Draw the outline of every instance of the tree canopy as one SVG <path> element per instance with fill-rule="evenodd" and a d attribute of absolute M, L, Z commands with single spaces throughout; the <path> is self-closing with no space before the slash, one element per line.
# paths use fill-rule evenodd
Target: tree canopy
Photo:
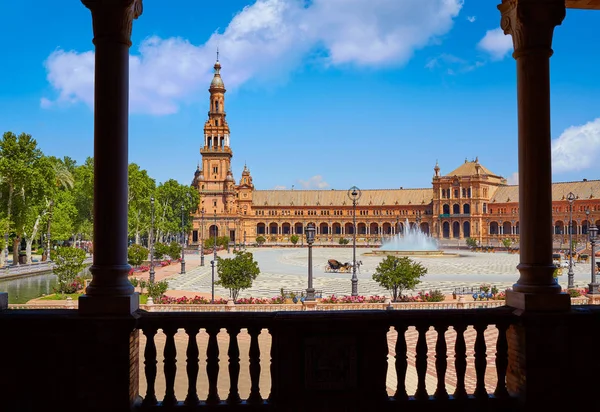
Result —
<path fill-rule="evenodd" d="M 389 255 L 379 263 L 372 278 L 382 287 L 388 290 L 392 293 L 393 302 L 397 300 L 404 290 L 413 290 L 420 282 L 420 278 L 427 273 L 427 269 L 419 263 L 413 261 L 407 257 L 398 257 Z"/>
<path fill-rule="evenodd" d="M 229 289 L 231 298 L 235 301 L 238 297 L 240 291 L 251 287 L 253 282 L 260 273 L 259 265 L 253 258 L 253 253 L 241 251 L 236 251 L 234 258 L 218 258 L 218 273 L 219 279 L 214 283 Z"/>

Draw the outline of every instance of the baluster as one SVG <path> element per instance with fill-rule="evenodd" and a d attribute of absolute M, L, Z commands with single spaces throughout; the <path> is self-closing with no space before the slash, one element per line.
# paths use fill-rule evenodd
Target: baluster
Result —
<path fill-rule="evenodd" d="M 498 330 L 498 336 L 496 348 L 496 360 L 497 384 L 494 393 L 495 397 L 502 399 L 509 396 L 506 385 L 506 376 L 508 364 L 508 346 L 506 333 L 507 331 L 508 325 L 504 323 L 498 323 L 496 326 Z"/>
<path fill-rule="evenodd" d="M 176 349 L 174 340 L 174 336 L 177 332 L 177 328 L 173 327 L 167 327 L 162 329 L 166 336 L 166 341 L 163 355 L 164 353 L 164 362 L 165 385 L 166 385 L 165 392 L 165 396 L 162 402 L 165 405 L 175 405 L 177 402 L 174 391 L 174 386 L 176 371 Z"/>
<path fill-rule="evenodd" d="M 426 333 L 429 329 L 429 325 L 420 325 L 416 327 L 418 332 L 418 339 L 416 347 L 416 367 L 418 379 L 417 389 L 414 397 L 418 400 L 426 400 L 429 398 L 426 387 L 427 357 L 428 348 L 426 338 Z"/>
<path fill-rule="evenodd" d="M 196 338 L 200 328 L 195 327 L 189 327 L 185 329 L 188 336 L 188 344 L 186 353 L 187 359 L 187 363 L 186 368 L 188 380 L 188 392 L 185 401 L 185 405 L 190 406 L 194 406 L 198 404 L 199 400 L 197 393 L 197 381 L 199 369 L 199 351 Z"/>
<path fill-rule="evenodd" d="M 216 327 L 211 327 L 206 329 L 209 336 L 207 351 L 207 363 L 206 368 L 209 384 L 209 389 L 206 404 L 216 404 L 220 402 L 217 385 L 219 370 L 219 350 L 217 340 L 217 335 L 220 331 L 220 329 Z"/>
<path fill-rule="evenodd" d="M 455 368 L 457 381 L 456 382 L 456 388 L 453 396 L 457 399 L 462 399 L 467 397 L 467 394 L 465 386 L 465 377 L 467 365 L 466 345 L 464 337 L 464 333 L 466 329 L 466 325 L 462 324 L 456 324 L 452 326 L 456 330 L 455 353 Z"/>
<path fill-rule="evenodd" d="M 250 362 L 249 363 L 249 367 L 251 383 L 251 388 L 250 395 L 247 402 L 253 404 L 258 404 L 264 402 L 260 393 L 260 374 L 261 370 L 260 361 L 260 349 L 258 341 L 258 337 L 261 332 L 261 328 L 255 327 L 248 328 L 248 332 L 251 338 L 249 353 Z"/>
<path fill-rule="evenodd" d="M 477 333 L 475 344 L 475 356 L 476 384 L 476 388 L 474 394 L 476 398 L 488 398 L 488 396 L 485 384 L 485 374 L 487 363 L 486 346 L 484 332 L 488 326 L 480 323 L 473 325 Z"/>
<path fill-rule="evenodd" d="M 395 349 L 395 357 L 396 359 L 395 364 L 397 380 L 397 389 L 394 398 L 397 400 L 408 400 L 408 395 L 406 389 L 406 376 L 408 364 L 407 357 L 407 351 L 406 338 L 405 334 L 407 329 L 407 325 L 396 325 L 395 328 L 397 332 L 397 339 Z"/>
<path fill-rule="evenodd" d="M 157 372 L 157 353 L 154 339 L 157 329 L 155 328 L 147 328 L 142 330 L 146 338 L 146 343 L 144 353 L 145 377 L 146 375 L 147 388 L 145 397 L 142 404 L 145 406 L 153 406 L 157 404 L 155 389 L 155 383 Z"/>
<path fill-rule="evenodd" d="M 240 327 L 228 327 L 227 331 L 229 335 L 229 345 L 228 349 L 229 365 L 230 389 L 227 401 L 230 404 L 236 404 L 242 402 L 239 393 L 238 385 L 240 369 L 240 360 L 239 355 L 240 355 L 237 337 L 240 331 Z"/>
<path fill-rule="evenodd" d="M 437 387 L 434 395 L 436 399 L 448 399 L 448 395 L 445 383 L 445 379 L 447 367 L 447 348 L 445 336 L 447 325 L 437 325 L 435 327 L 437 334 L 436 349 L 435 347 L 436 355 L 436 359 L 435 363 L 436 367 L 437 383 Z"/>
<path fill-rule="evenodd" d="M 277 333 L 271 328 L 269 328 L 268 331 L 271 336 L 270 364 L 271 386 L 270 393 L 268 397 L 268 401 L 272 402 L 276 401 L 278 385 L 277 378 L 277 341 Z"/>

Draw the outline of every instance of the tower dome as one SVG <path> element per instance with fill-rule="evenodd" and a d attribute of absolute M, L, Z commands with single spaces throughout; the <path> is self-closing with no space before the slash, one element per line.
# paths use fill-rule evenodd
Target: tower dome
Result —
<path fill-rule="evenodd" d="M 209 91 L 213 92 L 214 91 L 225 91 L 225 87 L 222 79 L 220 73 L 221 65 L 217 56 L 217 60 L 214 66 L 214 76 L 210 86 Z"/>

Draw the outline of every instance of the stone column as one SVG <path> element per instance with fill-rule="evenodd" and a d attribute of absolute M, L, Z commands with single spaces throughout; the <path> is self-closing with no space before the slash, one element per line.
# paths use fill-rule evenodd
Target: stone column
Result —
<path fill-rule="evenodd" d="M 549 60 L 553 52 L 551 47 L 554 28 L 562 23 L 566 12 L 564 0 L 504 0 L 498 7 L 502 15 L 501 26 L 505 34 L 511 34 L 514 47 L 513 56 L 517 63 L 518 143 L 520 218 L 521 232 L 519 272 L 520 277 L 507 298 L 507 305 L 523 309 L 543 310 L 548 309 L 569 308 L 570 300 L 567 295 L 561 293 L 561 287 L 553 280 L 552 239 L 545 230 L 552 222 L 550 100 L 550 79 Z"/>
<path fill-rule="evenodd" d="M 127 261 L 127 237 L 128 231 L 127 206 L 128 158 L 128 107 L 129 85 L 129 49 L 133 20 L 142 14 L 142 0 L 82 0 L 83 4 L 90 9 L 92 16 L 95 49 L 94 108 L 94 244 L 93 264 L 90 269 L 93 279 L 80 300 L 80 312 L 87 314 L 129 314 L 138 309 L 139 300 L 127 277 L 130 267 Z"/>

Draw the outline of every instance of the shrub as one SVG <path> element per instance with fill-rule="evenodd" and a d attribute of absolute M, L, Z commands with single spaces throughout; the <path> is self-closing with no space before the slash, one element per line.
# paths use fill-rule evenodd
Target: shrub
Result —
<path fill-rule="evenodd" d="M 168 254 L 171 258 L 172 259 L 176 259 L 180 258 L 182 250 L 182 246 L 178 243 L 174 241 L 169 245 L 168 250 Z"/>
<path fill-rule="evenodd" d="M 159 260 L 163 259 L 164 255 L 169 254 L 169 246 L 166 245 L 162 243 L 159 242 L 154 244 L 154 258 Z"/>
<path fill-rule="evenodd" d="M 445 300 L 445 296 L 444 293 L 437 289 L 435 290 L 431 290 L 427 293 L 421 290 L 418 294 L 419 299 L 423 302 L 441 302 Z"/>
<path fill-rule="evenodd" d="M 147 283 L 148 295 L 152 297 L 153 299 L 158 301 L 164 294 L 168 289 L 168 282 L 163 280 L 164 281 L 153 282 L 149 282 Z"/>
<path fill-rule="evenodd" d="M 568 289 L 567 292 L 570 296 L 572 298 L 576 298 L 582 296 L 582 294 L 579 290 L 575 289 Z"/>
<path fill-rule="evenodd" d="M 79 274 L 84 270 L 87 265 L 84 262 L 86 255 L 85 251 L 76 248 L 68 247 L 59 247 L 55 250 L 51 251 L 51 257 L 55 264 L 53 271 L 57 276 L 58 280 L 57 285 L 56 292 L 64 294 L 67 293 L 74 293 L 82 288 L 81 278 L 77 279 Z"/>
<path fill-rule="evenodd" d="M 298 243 L 299 239 L 300 239 L 298 235 L 294 234 L 290 237 L 291 244 L 296 245 Z"/>
<path fill-rule="evenodd" d="M 257 236 L 256 239 L 256 241 L 259 246 L 263 245 L 266 241 L 266 238 L 263 236 Z"/>
<path fill-rule="evenodd" d="M 349 243 L 349 239 L 344 238 L 340 238 L 338 243 L 341 245 L 347 245 Z"/>
<path fill-rule="evenodd" d="M 128 263 L 135 267 L 140 266 L 143 262 L 143 261 L 147 259 L 149 255 L 148 256 L 149 250 L 141 245 L 136 244 L 132 244 L 128 249 Z"/>
<path fill-rule="evenodd" d="M 466 243 L 468 247 L 473 248 L 477 247 L 477 240 L 471 237 L 469 237 L 466 239 Z"/>

